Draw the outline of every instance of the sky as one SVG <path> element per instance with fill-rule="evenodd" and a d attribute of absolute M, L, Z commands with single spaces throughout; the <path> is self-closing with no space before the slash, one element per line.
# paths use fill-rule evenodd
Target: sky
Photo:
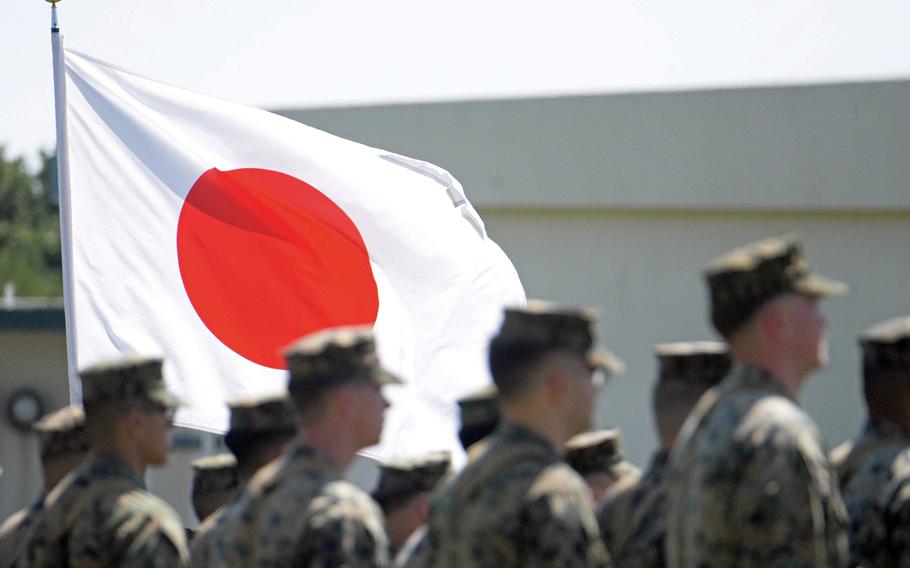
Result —
<path fill-rule="evenodd" d="M 264 108 L 340 106 L 400 102 L 478 99 L 814 83 L 910 78 L 910 3 L 905 0 L 712 0 L 681 2 L 662 0 L 562 0 L 558 3 L 509 0 L 271 0 L 253 3 L 248 0 L 63 0 L 58 7 L 65 45 L 160 81 Z M 0 0 L 0 143 L 11 156 L 23 155 L 33 160 L 40 148 L 50 149 L 55 141 L 48 4 L 39 0 Z"/>

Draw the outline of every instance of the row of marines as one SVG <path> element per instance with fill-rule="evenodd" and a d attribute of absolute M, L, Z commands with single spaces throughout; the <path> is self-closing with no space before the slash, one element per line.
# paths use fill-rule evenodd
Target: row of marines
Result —
<path fill-rule="evenodd" d="M 910 317 L 877 324 L 862 335 L 863 389 L 870 417 L 860 437 L 829 452 L 813 421 L 795 399 L 810 374 L 828 361 L 819 299 L 844 293 L 846 287 L 810 271 L 796 238 L 773 238 L 731 251 L 706 267 L 713 325 L 726 341 L 658 345 L 659 375 L 652 395 L 660 446 L 643 474 L 623 460 L 617 431 L 589 431 L 596 391 L 606 375 L 621 372 L 621 361 L 596 345 L 593 313 L 536 302 L 506 311 L 502 327 L 489 346 L 489 364 L 496 387 L 459 401 L 468 465 L 452 474 L 448 454 L 440 453 L 382 464 L 379 484 L 370 496 L 341 478 L 357 451 L 378 442 L 386 402 L 381 389 L 399 380 L 380 366 L 369 328 L 336 328 L 305 337 L 286 351 L 289 396 L 234 402 L 225 442 L 232 453 L 194 463 L 193 505 L 203 522 L 195 536 L 184 530 L 168 505 L 144 489 L 144 468 L 166 462 L 167 432 L 177 401 L 163 386 L 160 359 L 132 358 L 105 363 L 82 371 L 84 406 L 60 410 L 38 423 L 47 490 L 34 505 L 10 518 L 0 528 L 0 566 L 349 566 L 581 566 L 658 567 L 807 566 L 910 566 Z"/>

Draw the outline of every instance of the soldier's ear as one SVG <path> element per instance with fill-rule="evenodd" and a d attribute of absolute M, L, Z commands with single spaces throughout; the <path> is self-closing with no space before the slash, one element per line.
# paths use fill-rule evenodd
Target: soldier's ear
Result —
<path fill-rule="evenodd" d="M 134 438 L 145 435 L 145 427 L 144 414 L 140 408 L 135 405 L 130 405 L 123 413 L 120 417 L 120 425 Z"/>
<path fill-rule="evenodd" d="M 329 411 L 338 413 L 344 417 L 351 417 L 359 410 L 356 403 L 357 393 L 353 383 L 348 383 L 338 387 L 327 397 L 326 404 L 330 405 Z"/>
<path fill-rule="evenodd" d="M 764 334 L 769 337 L 777 339 L 786 336 L 788 324 L 786 314 L 786 307 L 785 298 L 781 297 L 770 301 L 766 306 L 762 307 L 756 315 L 758 325 Z"/>

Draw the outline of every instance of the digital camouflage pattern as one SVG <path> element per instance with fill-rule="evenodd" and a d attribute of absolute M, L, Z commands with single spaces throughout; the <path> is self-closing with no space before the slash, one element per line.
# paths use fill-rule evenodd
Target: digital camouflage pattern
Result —
<path fill-rule="evenodd" d="M 664 553 L 666 502 L 666 475 L 669 452 L 662 450 L 655 453 L 646 472 L 640 476 L 630 476 L 621 480 L 609 490 L 597 513 L 597 518 L 605 545 L 617 567 L 634 566 L 642 568 L 662 568 L 666 565 Z"/>
<path fill-rule="evenodd" d="M 126 355 L 103 361 L 80 371 L 83 403 L 87 405 L 97 402 L 108 401 L 120 401 L 134 399 L 141 399 L 170 408 L 178 407 L 181 402 L 167 390 L 162 373 L 163 360 L 159 358 L 134 355 Z"/>
<path fill-rule="evenodd" d="M 33 425 L 32 429 L 38 436 L 42 460 L 53 460 L 60 457 L 87 453 L 89 445 L 85 429 L 85 416 L 82 407 L 74 405 L 56 410 L 46 415 Z M 15 565 L 15 561 L 22 556 L 38 515 L 43 509 L 48 490 L 46 488 L 36 501 L 28 507 L 13 514 L 0 526 L 0 568 L 6 568 Z"/>
<path fill-rule="evenodd" d="M 778 381 L 762 369 L 746 366 L 739 368 L 700 400 L 686 422 L 671 455 L 668 496 L 666 551 L 667 565 L 673 568 L 765 568 L 779 566 L 815 568 L 839 568 L 847 565 L 846 513 L 818 428 Z"/>
<path fill-rule="evenodd" d="M 191 564 L 194 568 L 201 567 L 206 567 L 210 565 L 210 552 L 217 535 L 222 529 L 222 519 L 227 506 L 223 506 L 207 517 L 201 524 L 196 531 L 190 545 L 190 556 Z"/>
<path fill-rule="evenodd" d="M 829 279 L 811 271 L 799 240 L 792 234 L 751 243 L 728 252 L 713 260 L 705 267 L 704 275 L 710 290 L 711 318 L 715 328 L 725 337 L 744 323 L 763 305 L 772 298 L 787 293 L 803 293 L 816 297 L 822 297 L 842 295 L 848 290 L 845 284 Z"/>
<path fill-rule="evenodd" d="M 233 401 L 229 404 L 230 416 L 229 433 L 264 433 L 288 430 L 292 431 L 296 429 L 296 420 L 291 402 L 286 395 L 259 397 L 242 399 Z"/>
<path fill-rule="evenodd" d="M 90 448 L 85 426 L 85 415 L 81 406 L 72 405 L 57 410 L 46 415 L 33 425 L 32 430 L 38 435 L 42 459 L 46 459 L 69 454 L 86 454 Z"/>
<path fill-rule="evenodd" d="M 19 565 L 35 567 L 69 566 L 82 568 L 103 567 L 181 568 L 189 565 L 184 530 L 176 514 L 167 503 L 147 491 L 143 482 L 124 462 L 108 454 L 94 454 L 89 457 L 85 464 L 60 482 L 46 497 L 44 511 L 39 515 L 27 548 L 25 562 Z"/>
<path fill-rule="evenodd" d="M 623 452 L 621 435 L 618 429 L 605 429 L 596 431 L 579 434 L 567 441 L 564 453 L 564 460 L 582 476 L 595 473 L 607 473 L 617 480 L 630 475 L 635 475 L 641 472 L 626 460 Z"/>
<path fill-rule="evenodd" d="M 208 456 L 194 460 L 192 464 L 193 474 L 193 494 L 206 493 L 232 490 L 237 488 L 239 482 L 237 470 L 237 462 L 235 457 L 228 453 L 223 453 L 212 456 Z"/>
<path fill-rule="evenodd" d="M 565 350 L 583 355 L 592 367 L 599 368 L 612 375 L 621 374 L 625 369 L 625 365 L 617 356 L 607 349 L 597 346 L 596 327 L 597 316 L 593 310 L 563 307 L 539 300 L 529 300 L 526 305 L 520 308 L 506 308 L 502 325 L 492 342 L 491 350 L 497 345 L 521 344 L 543 350 Z"/>
<path fill-rule="evenodd" d="M 382 368 L 376 348 L 374 332 L 372 326 L 348 326 L 329 329 L 307 335 L 286 348 L 283 353 L 287 363 L 290 376 L 289 388 L 292 392 L 296 389 L 321 388 L 334 381 L 347 380 L 353 377 L 362 377 L 368 379 L 378 386 L 401 383 L 400 379 Z"/>
<path fill-rule="evenodd" d="M 868 422 L 859 438 L 838 447 L 831 455 L 841 479 L 841 487 L 850 519 L 849 535 L 850 551 L 850 565 L 868 568 L 910 568 L 910 432 L 891 422 L 874 420 Z"/>
<path fill-rule="evenodd" d="M 371 496 L 387 513 L 387 508 L 419 494 L 432 492 L 441 479 L 449 472 L 451 464 L 451 457 L 448 451 L 435 451 L 411 458 L 391 460 L 380 464 L 380 474 L 379 481 Z"/>
<path fill-rule="evenodd" d="M 383 567 L 389 564 L 387 538 L 385 534 L 382 514 L 375 502 L 362 491 L 341 478 L 337 467 L 326 457 L 314 449 L 297 444 L 283 457 L 258 471 L 235 501 L 227 507 L 219 520 L 220 528 L 212 539 L 208 553 L 210 566 L 226 567 L 249 566 L 283 567 L 290 566 L 327 567 L 332 566 Z"/>
<path fill-rule="evenodd" d="M 426 541 L 417 547 L 419 553 L 406 565 L 461 568 L 484 567 L 541 567 L 610 566 L 609 558 L 601 542 L 593 512 L 590 492 L 583 479 L 565 463 L 547 441 L 526 428 L 504 422 L 488 439 L 487 449 L 441 488 L 431 505 L 427 527 Z"/>
<path fill-rule="evenodd" d="M 15 513 L 6 519 L 0 526 L 0 568 L 9 568 L 15 566 L 18 559 L 22 557 L 36 521 L 44 507 L 44 499 L 47 494 L 42 494 L 36 501 L 26 508 Z"/>

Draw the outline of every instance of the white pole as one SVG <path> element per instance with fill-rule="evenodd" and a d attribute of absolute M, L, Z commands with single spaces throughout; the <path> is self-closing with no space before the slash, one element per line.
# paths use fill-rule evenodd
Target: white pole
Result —
<path fill-rule="evenodd" d="M 66 113 L 66 86 L 63 38 L 58 26 L 56 4 L 60 0 L 47 0 L 52 3 L 51 12 L 52 25 L 51 31 L 57 143 L 56 152 L 60 223 L 61 251 L 67 346 L 67 357 L 70 393 L 72 403 L 81 403 L 81 390 L 77 372 L 76 353 L 76 334 L 73 293 L 71 208 L 68 143 Z"/>

